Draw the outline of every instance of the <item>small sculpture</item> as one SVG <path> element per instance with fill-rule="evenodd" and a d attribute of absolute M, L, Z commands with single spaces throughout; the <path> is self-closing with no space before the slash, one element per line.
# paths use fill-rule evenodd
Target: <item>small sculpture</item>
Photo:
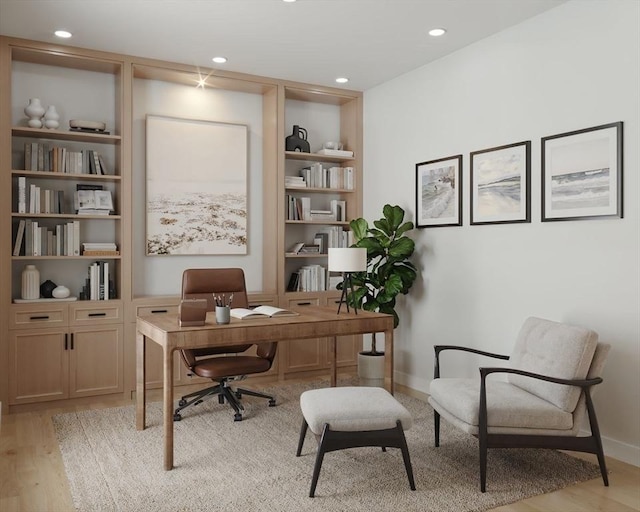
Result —
<path fill-rule="evenodd" d="M 310 145 L 307 139 L 307 133 L 306 129 L 299 127 L 299 125 L 294 125 L 292 135 L 287 136 L 285 146 L 286 151 L 294 151 L 310 153 Z"/>

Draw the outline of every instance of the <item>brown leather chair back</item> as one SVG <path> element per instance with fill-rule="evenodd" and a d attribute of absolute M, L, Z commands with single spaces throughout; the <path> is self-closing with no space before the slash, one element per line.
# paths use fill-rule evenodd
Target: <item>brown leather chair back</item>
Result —
<path fill-rule="evenodd" d="M 182 299 L 202 298 L 207 300 L 207 311 L 215 311 L 215 302 L 214 295 L 224 295 L 228 297 L 233 293 L 233 301 L 231 307 L 249 308 L 243 269 L 239 268 L 208 268 L 204 269 L 187 269 L 183 272 L 182 281 Z M 251 344 L 222 347 L 216 347 L 181 351 L 182 358 L 188 368 L 192 368 L 198 357 L 221 354 L 238 353 L 245 351 L 252 346 Z M 277 343 L 258 344 L 257 355 L 273 362 L 277 347 Z"/>

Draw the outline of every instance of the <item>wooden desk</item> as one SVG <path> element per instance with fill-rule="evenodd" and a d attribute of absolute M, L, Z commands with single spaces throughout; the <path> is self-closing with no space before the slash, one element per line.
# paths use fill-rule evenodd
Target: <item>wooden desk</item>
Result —
<path fill-rule="evenodd" d="M 335 387 L 337 378 L 336 351 L 336 336 L 353 335 L 377 332 L 385 332 L 385 350 L 390 370 L 390 390 L 393 394 L 393 317 L 390 315 L 359 310 L 357 314 L 342 312 L 338 315 L 335 308 L 307 306 L 295 309 L 299 316 L 245 320 L 231 319 L 231 324 L 221 325 L 215 324 L 215 314 L 208 313 L 205 327 L 180 327 L 176 314 L 155 315 L 137 318 L 136 351 L 136 428 L 142 431 L 145 427 L 145 362 L 146 340 L 152 340 L 163 347 L 163 416 L 164 438 L 164 470 L 173 469 L 173 352 L 177 350 L 273 341 L 283 342 L 308 338 L 328 337 L 331 341 L 331 385 Z"/>

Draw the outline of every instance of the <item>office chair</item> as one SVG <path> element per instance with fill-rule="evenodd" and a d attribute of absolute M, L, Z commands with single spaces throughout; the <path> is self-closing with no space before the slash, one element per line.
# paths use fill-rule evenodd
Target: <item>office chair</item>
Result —
<path fill-rule="evenodd" d="M 217 385 L 183 396 L 179 402 L 179 406 L 174 413 L 174 422 L 182 419 L 181 411 L 189 406 L 198 404 L 208 397 L 218 395 L 219 403 L 223 404 L 225 399 L 234 410 L 234 421 L 241 421 L 244 408 L 240 401 L 243 394 L 268 399 L 270 407 L 276 405 L 276 399 L 272 396 L 246 389 L 232 389 L 230 383 L 235 380 L 243 380 L 247 375 L 267 372 L 271 367 L 276 354 L 277 342 L 257 344 L 256 356 L 243 354 L 254 344 L 236 345 L 184 350 L 180 351 L 183 362 L 192 374 L 211 379 Z M 222 269 L 188 269 L 183 272 L 182 281 L 182 299 L 203 298 L 207 300 L 207 311 L 215 311 L 214 295 L 233 294 L 232 307 L 249 308 L 243 270 L 239 268 L 224 268 Z"/>

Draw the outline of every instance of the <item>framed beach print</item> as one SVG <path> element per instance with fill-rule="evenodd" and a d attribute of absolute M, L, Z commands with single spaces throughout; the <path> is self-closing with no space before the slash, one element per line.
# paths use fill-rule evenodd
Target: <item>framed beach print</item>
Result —
<path fill-rule="evenodd" d="M 148 115 L 146 119 L 146 255 L 236 255 L 247 253 L 247 129 L 246 125 Z"/>
<path fill-rule="evenodd" d="M 478 151 L 470 153 L 470 186 L 471 190 L 470 205 L 470 221 L 471 225 L 502 223 L 525 223 L 530 222 L 531 211 L 530 182 L 531 152 L 531 141 L 526 141 Z"/>
<path fill-rule="evenodd" d="M 416 164 L 416 228 L 449 226 L 462 226 L 462 154 L 450 157 L 433 160 Z"/>
<path fill-rule="evenodd" d="M 622 218 L 623 170 L 623 122 L 608 124 L 542 138 L 542 221 L 575 220 L 599 217 L 613 217 Z"/>

